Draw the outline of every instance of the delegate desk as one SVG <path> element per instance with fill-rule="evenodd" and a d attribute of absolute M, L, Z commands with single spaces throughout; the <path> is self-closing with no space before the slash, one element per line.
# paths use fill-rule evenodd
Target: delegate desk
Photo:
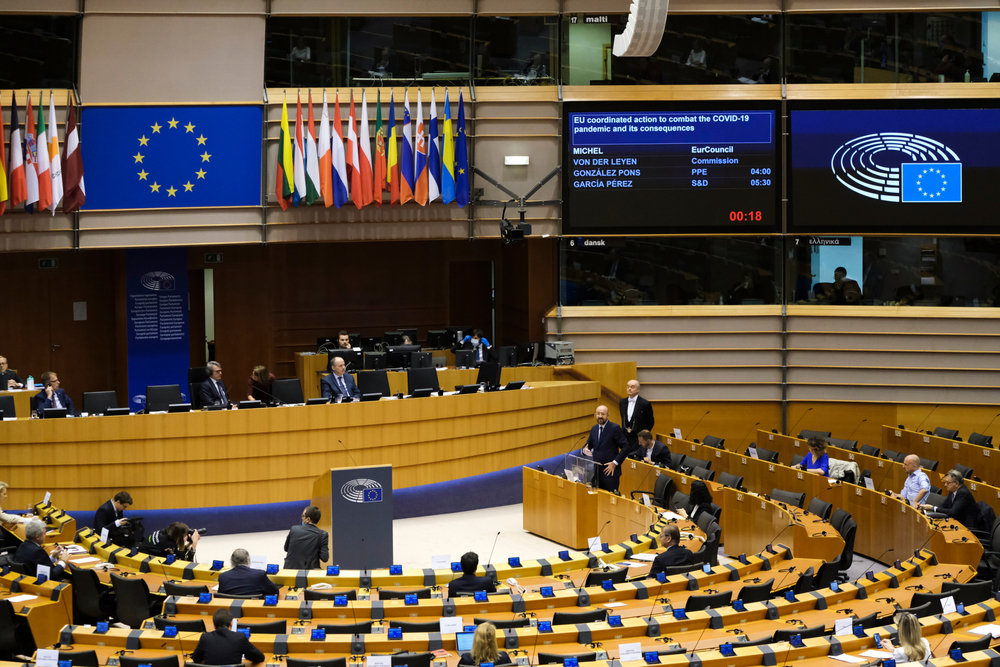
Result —
<path fill-rule="evenodd" d="M 974 475 L 993 487 L 1000 478 L 1000 452 L 994 449 L 965 442 L 961 442 L 917 431 L 882 425 L 882 450 L 888 449 L 899 452 L 916 454 L 924 458 L 939 461 L 938 471 L 944 473 L 956 463 L 962 464 L 972 469 Z"/>
<path fill-rule="evenodd" d="M 931 520 L 922 513 L 900 501 L 864 487 L 843 483 L 777 463 L 769 463 L 749 456 L 674 438 L 664 438 L 663 442 L 674 452 L 712 461 L 712 470 L 744 477 L 744 488 L 768 495 L 775 488 L 795 493 L 804 493 L 806 507 L 812 497 L 817 497 L 849 512 L 858 524 L 855 542 L 855 552 L 878 557 L 893 548 L 897 556 L 926 548 L 934 552 L 941 562 L 978 565 L 984 548 L 969 530 L 952 520 L 942 521 Z M 826 532 L 836 534 L 832 527 L 827 526 Z M 727 542 L 727 553 L 739 553 L 730 548 Z M 723 525 L 723 537 L 729 538 Z"/>
<path fill-rule="evenodd" d="M 75 520 L 60 509 L 54 507 L 50 504 L 39 503 L 34 506 L 33 511 L 36 516 L 46 523 L 46 543 L 50 544 L 73 541 L 76 533 L 76 525 Z M 3 528 L 24 542 L 25 537 L 25 524 L 3 524 Z"/>
<path fill-rule="evenodd" d="M 9 482 L 12 508 L 42 496 L 50 488 L 59 488 L 59 502 L 65 508 L 97 508 L 116 489 L 127 488 L 144 508 L 215 507 L 297 501 L 307 497 L 317 470 L 393 463 L 395 489 L 466 478 L 550 457 L 565 450 L 567 442 L 590 429 L 602 385 L 595 381 L 551 381 L 534 383 L 525 390 L 359 403 L 151 415 L 8 422 L 0 432 L 4 455 L 0 463 L 0 479 Z"/>
<path fill-rule="evenodd" d="M 37 585 L 35 577 L 27 577 L 12 572 L 0 577 L 0 599 L 10 600 L 16 614 L 26 618 L 33 637 L 38 646 L 46 646 L 58 641 L 60 628 L 72 622 L 73 615 L 72 588 L 68 583 L 49 581 Z"/>
<path fill-rule="evenodd" d="M 17 419 L 30 419 L 32 398 L 38 394 L 41 390 L 40 386 L 36 386 L 36 388 L 31 390 L 24 389 L 9 391 L 0 391 L 0 396 L 9 396 L 13 397 L 16 415 Z M 4 414 L 4 420 L 13 416 Z"/>
<path fill-rule="evenodd" d="M 896 493 L 901 491 L 907 476 L 902 464 L 894 461 L 834 447 L 827 447 L 827 453 L 834 459 L 849 460 L 857 463 L 861 471 L 869 470 L 876 490 L 883 491 L 887 488 Z M 808 451 L 807 441 L 788 436 L 762 431 L 758 431 L 758 442 L 763 442 L 764 447 L 779 452 L 781 459 L 790 462 L 792 456 L 801 455 Z M 967 480 L 966 485 L 978 501 L 982 499 L 995 506 L 1000 499 L 1000 489 L 993 485 L 971 480 Z M 955 462 L 962 463 L 971 459 L 963 457 L 963 452 L 955 451 L 953 457 L 947 460 L 940 460 L 936 471 L 924 470 L 933 486 L 943 488 L 943 477 Z M 953 441 L 943 440 L 952 445 L 965 445 Z M 966 445 L 972 449 L 985 449 L 973 445 Z M 917 451 L 912 451 L 918 455 L 922 455 Z M 993 450 L 986 449 L 987 453 Z"/>

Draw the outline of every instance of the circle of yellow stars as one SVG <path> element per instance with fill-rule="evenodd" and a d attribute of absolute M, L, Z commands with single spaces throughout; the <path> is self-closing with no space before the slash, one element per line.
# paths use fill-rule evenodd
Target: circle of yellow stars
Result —
<path fill-rule="evenodd" d="M 151 189 L 151 193 L 160 193 L 163 186 L 155 181 L 149 184 L 148 173 L 143 166 L 138 174 L 139 180 L 146 181 Z M 201 166 L 195 174 L 195 183 L 191 183 L 190 179 L 182 185 L 184 192 L 193 192 L 197 180 L 204 179 L 207 173 Z M 141 147 L 147 146 L 151 138 L 144 134 L 138 138 L 140 149 L 134 157 L 136 164 L 142 164 L 145 157 L 141 152 Z M 200 155 L 203 164 L 209 162 L 212 155 L 208 153 L 206 143 L 207 138 L 201 133 L 196 139 L 198 145 L 206 147 L 205 152 Z M 171 185 L 164 190 L 168 197 L 176 197 L 176 193 L 181 191 Z M 151 126 L 151 134 L 160 134 L 164 127 L 156 122 Z M 189 133 L 193 134 L 196 126 L 189 121 L 187 125 L 181 126 L 185 130 L 184 134 Z M 179 121 L 172 117 L 168 124 L 167 129 L 179 129 Z"/>
<path fill-rule="evenodd" d="M 932 199 L 936 196 L 940 197 L 946 189 L 947 181 L 945 177 L 941 177 L 941 188 L 936 192 L 929 193 L 922 188 L 922 180 L 925 174 L 931 173 L 940 175 L 942 170 L 930 168 L 931 169 L 924 169 L 920 175 L 918 175 L 916 183 L 918 187 L 918 191 L 921 192 L 924 197 L 928 197 Z"/>

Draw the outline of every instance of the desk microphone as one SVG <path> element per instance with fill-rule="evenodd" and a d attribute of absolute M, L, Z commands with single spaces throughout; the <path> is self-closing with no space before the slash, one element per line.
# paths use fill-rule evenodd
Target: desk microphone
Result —
<path fill-rule="evenodd" d="M 1000 415 L 1000 413 L 998 413 L 987 425 L 983 430 L 982 432 L 985 433 L 985 432 Z"/>
<path fill-rule="evenodd" d="M 886 471 L 883 475 L 878 484 L 876 485 L 874 490 L 877 492 L 881 492 L 883 482 L 887 477 L 891 471 L 893 466 L 896 462 L 890 459 L 885 459 L 890 463 L 886 467 Z"/>
<path fill-rule="evenodd" d="M 342 441 L 342 440 L 338 439 L 338 444 L 339 442 L 346 453 L 347 453 L 350 458 L 350 459 L 355 467 L 358 467 L 358 465 L 351 454 Z"/>
<path fill-rule="evenodd" d="M 696 652 L 697 647 L 704 635 L 707 630 L 711 625 L 711 618 L 708 618 L 705 626 L 701 634 L 696 641 L 694 646 L 689 650 L 692 655 Z"/>
<path fill-rule="evenodd" d="M 490 556 L 486 563 L 486 567 L 489 567 L 491 565 L 492 557 L 495 551 L 495 547 L 497 543 L 501 531 L 498 531 L 495 539 L 493 547 L 491 550 Z"/>
<path fill-rule="evenodd" d="M 941 406 L 939 404 L 934 406 L 934 407 L 928 414 L 915 430 L 919 432 L 924 423 L 925 423 L 937 408 Z"/>
<path fill-rule="evenodd" d="M 757 422 L 749 428 L 743 439 L 742 439 L 737 448 L 733 452 L 739 452 L 747 438 L 748 438 L 751 432 L 754 428 L 760 424 L 760 422 Z"/>
<path fill-rule="evenodd" d="M 535 640 L 532 647 L 532 652 L 529 658 L 529 667 L 533 666 L 532 665 L 532 659 L 537 657 L 537 645 L 539 637 L 541 633 L 536 624 L 535 628 L 536 632 Z M 536 665 L 538 664 L 536 660 Z"/>
<path fill-rule="evenodd" d="M 878 558 L 874 559 L 871 566 L 856 580 L 854 585 L 857 586 L 858 582 L 863 578 L 873 569 L 876 562 L 880 562 L 880 560 L 886 553 L 893 552 L 895 548 L 889 548 L 882 553 Z"/>
<path fill-rule="evenodd" d="M 688 439 L 692 439 L 696 428 L 701 422 L 711 411 L 706 411 L 694 426 L 689 432 Z"/>
<path fill-rule="evenodd" d="M 254 386 L 253 391 L 255 392 L 259 392 L 277 401 L 278 405 L 285 405 L 285 402 L 278 398 L 272 394 L 258 387 Z M 253 395 L 253 392 L 250 394 Z"/>
<path fill-rule="evenodd" d="M 795 427 L 800 423 L 807 413 L 811 411 L 814 408 L 810 407 L 805 411 L 803 413 L 799 418 L 793 425 L 785 435 L 789 435 L 793 432 Z"/>
<path fill-rule="evenodd" d="M 772 540 L 768 542 L 767 546 L 772 546 L 773 544 L 787 529 L 796 524 L 796 521 L 793 521 L 787 525 L 783 528 L 779 532 Z M 789 511 L 790 516 L 794 518 L 794 514 Z"/>
<path fill-rule="evenodd" d="M 861 425 L 867 421 L 867 419 L 862 419 L 848 437 L 847 440 L 851 440 L 850 439 L 858 429 Z"/>

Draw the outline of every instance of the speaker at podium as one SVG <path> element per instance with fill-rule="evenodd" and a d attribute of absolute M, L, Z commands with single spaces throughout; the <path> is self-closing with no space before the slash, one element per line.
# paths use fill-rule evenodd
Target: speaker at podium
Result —
<path fill-rule="evenodd" d="M 314 481 L 312 503 L 321 509 L 322 515 L 319 527 L 329 533 L 330 565 L 338 565 L 345 569 L 369 570 L 376 568 L 386 568 L 393 563 L 393 514 L 392 465 L 379 466 L 334 468 L 324 473 Z"/>

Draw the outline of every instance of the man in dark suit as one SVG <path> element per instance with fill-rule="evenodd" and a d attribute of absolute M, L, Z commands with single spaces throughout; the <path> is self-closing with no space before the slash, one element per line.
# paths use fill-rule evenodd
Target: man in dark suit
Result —
<path fill-rule="evenodd" d="M 633 450 L 638 446 L 637 437 L 638 431 L 647 430 L 652 431 L 654 424 L 654 417 L 652 405 L 649 401 L 639 395 L 640 385 L 637 380 L 632 380 L 627 383 L 627 397 L 620 399 L 619 405 L 622 428 L 625 432 L 627 441 Z"/>
<path fill-rule="evenodd" d="M 967 528 L 972 529 L 976 527 L 978 516 L 978 509 L 975 498 L 964 484 L 964 479 L 962 473 L 953 469 L 947 472 L 943 478 L 944 490 L 949 493 L 942 506 L 933 506 L 925 504 L 919 505 L 923 509 L 943 513 L 956 520 Z"/>
<path fill-rule="evenodd" d="M 128 492 L 123 491 L 117 493 L 112 500 L 106 501 L 95 513 L 93 529 L 99 537 L 102 530 L 107 527 L 111 543 L 131 547 L 134 540 L 130 539 L 128 544 L 124 544 L 120 540 L 127 531 L 128 520 L 124 516 L 124 511 L 134 502 Z"/>
<path fill-rule="evenodd" d="M 595 414 L 596 424 L 591 430 L 583 451 L 583 455 L 592 457 L 597 465 L 597 487 L 611 491 L 617 491 L 621 474 L 620 466 L 631 450 L 622 430 L 618 425 L 608 421 L 608 406 L 601 405 L 597 409 Z"/>
<path fill-rule="evenodd" d="M 227 392 L 226 386 L 222 379 L 222 366 L 217 362 L 210 360 L 206 366 L 206 371 L 210 377 L 200 385 L 199 395 L 202 406 L 223 405 L 228 406 L 231 402 Z"/>
<path fill-rule="evenodd" d="M 668 524 L 661 532 L 661 539 L 666 547 L 665 551 L 655 557 L 648 577 L 653 578 L 664 571 L 667 566 L 691 565 L 693 557 L 691 552 L 685 547 L 680 546 L 680 533 L 676 524 Z"/>
<path fill-rule="evenodd" d="M 655 439 L 650 431 L 646 430 L 642 430 L 637 433 L 638 445 L 632 454 L 633 458 L 643 460 L 648 463 L 670 467 L 671 461 L 671 453 L 665 444 Z"/>
<path fill-rule="evenodd" d="M 219 586 L 219 592 L 224 594 L 245 596 L 256 595 L 278 595 L 279 587 L 268 578 L 265 571 L 250 568 L 250 554 L 244 549 L 240 548 L 233 551 L 231 558 L 232 569 L 223 572 L 218 576 Z"/>
<path fill-rule="evenodd" d="M 60 382 L 56 373 L 51 371 L 47 371 L 41 375 L 40 380 L 44 389 L 35 396 L 35 408 L 39 418 L 44 418 L 44 410 L 52 408 L 67 408 L 67 415 L 75 415 L 75 412 L 73 403 L 64 390 L 60 388 Z"/>
<path fill-rule="evenodd" d="M 247 636 L 242 632 L 235 632 L 230 629 L 233 618 L 231 612 L 227 609 L 217 609 L 213 615 L 214 632 L 202 633 L 197 646 L 191 658 L 194 663 L 212 665 L 238 665 L 242 663 L 244 657 L 252 663 L 262 663 L 265 659 L 264 654 L 250 642 Z"/>
<path fill-rule="evenodd" d="M 63 572 L 66 566 L 65 560 L 67 553 L 62 546 L 56 546 L 49 555 L 42 546 L 45 542 L 46 532 L 45 524 L 37 519 L 31 519 L 25 527 L 25 540 L 18 547 L 15 553 L 14 559 L 27 565 L 26 571 L 30 577 L 34 568 L 37 577 L 37 566 L 46 566 L 50 567 L 49 579 L 53 581 L 61 581 Z"/>
<path fill-rule="evenodd" d="M 477 592 L 484 591 L 488 593 L 496 593 L 496 585 L 490 577 L 476 575 L 479 562 L 478 555 L 473 552 L 468 552 L 459 559 L 464 576 L 451 580 L 448 585 L 448 597 L 453 598 L 465 594 L 471 595 Z"/>
<path fill-rule="evenodd" d="M 352 375 L 346 372 L 346 363 L 342 357 L 337 356 L 332 359 L 330 375 L 325 376 L 321 381 L 322 396 L 336 401 L 339 396 L 343 400 L 348 399 L 357 400 L 361 399 L 361 394 Z"/>
<path fill-rule="evenodd" d="M 284 549 L 287 555 L 284 564 L 284 569 L 318 569 L 321 562 L 329 561 L 328 533 L 320 529 L 315 525 L 321 520 L 321 510 L 315 506 L 310 506 L 303 511 L 301 525 L 292 527 L 286 539 Z"/>
<path fill-rule="evenodd" d="M 0 355 L 0 391 L 5 391 L 12 388 L 20 388 L 24 386 L 24 381 L 13 371 L 8 368 L 8 363 L 6 358 Z"/>

